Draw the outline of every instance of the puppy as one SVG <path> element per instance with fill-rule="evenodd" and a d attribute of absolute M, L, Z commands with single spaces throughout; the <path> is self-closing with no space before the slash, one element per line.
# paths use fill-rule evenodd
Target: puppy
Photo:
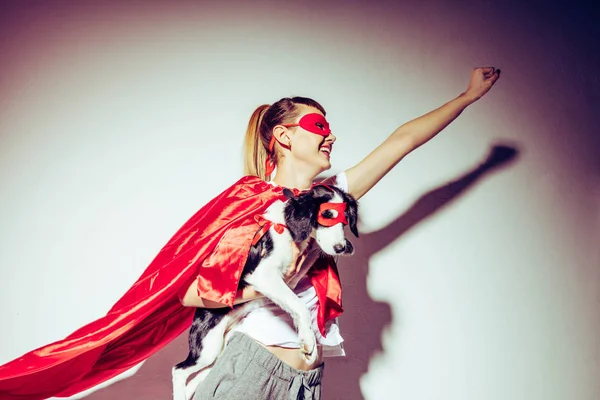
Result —
<path fill-rule="evenodd" d="M 298 298 L 290 287 L 295 287 L 295 283 L 286 284 L 282 278 L 292 262 L 292 241 L 303 253 L 312 237 L 323 252 L 330 255 L 352 255 L 354 246 L 345 237 L 344 226 L 348 225 L 352 233 L 357 237 L 357 202 L 353 197 L 336 187 L 324 185 L 315 185 L 310 190 L 295 197 L 291 190 L 284 189 L 284 194 L 288 200 L 284 202 L 278 200 L 269 206 L 262 218 L 269 228 L 256 244 L 252 246 L 240 279 L 239 290 L 250 285 L 265 297 L 228 308 L 219 308 L 215 309 L 197 308 L 189 335 L 189 353 L 186 360 L 176 365 L 172 371 L 174 400 L 187 400 L 191 398 L 197 387 L 208 373 L 213 363 L 222 351 L 229 336 L 234 330 L 234 325 L 252 310 L 260 307 L 270 300 L 291 315 L 302 345 L 300 350 L 308 364 L 312 364 L 317 357 L 316 339 L 311 327 L 311 321 L 309 311 L 304 303 Z M 301 278 L 310 266 L 306 266 L 296 275 Z M 186 385 L 189 375 L 200 372 Z"/>

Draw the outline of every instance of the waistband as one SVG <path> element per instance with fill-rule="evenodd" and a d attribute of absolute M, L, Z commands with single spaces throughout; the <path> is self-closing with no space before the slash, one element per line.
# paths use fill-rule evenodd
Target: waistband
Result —
<path fill-rule="evenodd" d="M 314 386 L 320 384 L 323 375 L 324 363 L 314 369 L 307 371 L 299 370 L 292 367 L 285 363 L 249 336 L 239 332 L 234 332 L 228 342 L 227 347 L 233 346 L 247 357 L 252 359 L 252 361 L 262 367 L 269 373 L 276 376 L 281 379 L 288 381 L 299 381 L 298 383 L 306 384 L 309 386 Z"/>

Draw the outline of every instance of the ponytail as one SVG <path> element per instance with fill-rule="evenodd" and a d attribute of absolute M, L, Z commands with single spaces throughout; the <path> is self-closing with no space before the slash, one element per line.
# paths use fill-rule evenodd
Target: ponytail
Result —
<path fill-rule="evenodd" d="M 258 107 L 253 113 L 250 118 L 245 136 L 244 147 L 244 174 L 259 177 L 264 180 L 267 180 L 265 164 L 267 159 L 269 156 L 265 147 L 262 141 L 262 137 L 260 129 L 264 114 L 269 107 L 268 103 Z"/>

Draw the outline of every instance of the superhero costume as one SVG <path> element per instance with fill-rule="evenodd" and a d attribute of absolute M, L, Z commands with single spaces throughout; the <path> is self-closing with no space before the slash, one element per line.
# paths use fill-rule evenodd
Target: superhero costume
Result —
<path fill-rule="evenodd" d="M 128 370 L 155 353 L 190 327 L 195 308 L 181 306 L 178 295 L 198 279 L 198 294 L 206 299 L 232 306 L 236 296 L 238 283 L 253 239 L 261 227 L 254 217 L 261 214 L 277 199 L 286 200 L 281 187 L 270 185 L 257 177 L 245 176 L 200 209 L 175 233 L 129 290 L 121 297 L 105 316 L 82 327 L 64 339 L 34 350 L 0 367 L 0 400 L 25 399 L 36 400 L 51 397 L 68 397 L 93 387 Z M 340 283 L 334 259 L 324 255 L 314 265 L 308 273 L 315 288 L 320 305 L 317 320 L 320 332 L 325 336 L 325 323 L 342 313 Z"/>

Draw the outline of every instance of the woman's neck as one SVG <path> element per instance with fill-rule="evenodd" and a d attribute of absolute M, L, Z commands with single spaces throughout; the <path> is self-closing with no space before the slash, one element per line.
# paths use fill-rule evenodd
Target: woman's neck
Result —
<path fill-rule="evenodd" d="M 316 173 L 309 171 L 305 168 L 295 168 L 289 164 L 281 163 L 277 167 L 275 178 L 272 179 L 274 183 L 280 186 L 292 189 L 293 188 L 301 190 L 309 189 L 318 173 Z"/>

